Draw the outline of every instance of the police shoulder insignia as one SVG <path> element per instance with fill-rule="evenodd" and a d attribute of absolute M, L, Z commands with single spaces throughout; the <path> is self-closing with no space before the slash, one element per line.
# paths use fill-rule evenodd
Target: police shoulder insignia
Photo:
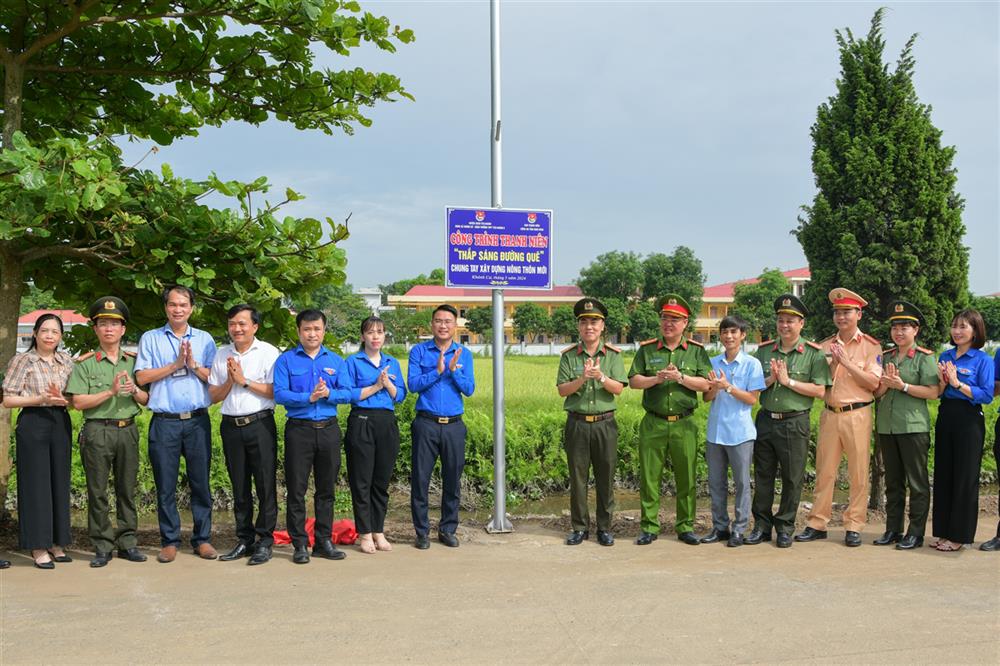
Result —
<path fill-rule="evenodd" d="M 91 351 L 81 355 L 75 359 L 75 362 L 79 363 L 84 361 L 95 356 L 95 352 Z"/>
<path fill-rule="evenodd" d="M 687 338 L 687 342 L 689 343 L 703 348 L 704 344 L 692 338 Z"/>
<path fill-rule="evenodd" d="M 560 352 L 560 354 L 565 354 L 571 351 L 576 350 L 578 346 L 577 344 L 574 344 L 567 347 Z"/>
<path fill-rule="evenodd" d="M 837 334 L 833 334 L 827 338 L 823 339 L 819 344 L 825 343 L 829 341 L 833 342 L 837 336 Z"/>
<path fill-rule="evenodd" d="M 805 339 L 805 344 L 811 347 L 820 351 L 822 351 L 822 348 L 820 344 L 812 341 L 806 340 Z M 831 337 L 827 339 L 831 339 L 835 336 L 831 336 Z"/>
<path fill-rule="evenodd" d="M 124 355 L 130 357 L 137 357 L 137 352 L 129 351 L 125 350 L 127 351 L 124 351 Z"/>
<path fill-rule="evenodd" d="M 639 346 L 643 346 L 655 343 L 658 341 L 658 338 L 652 338 L 641 342 Z"/>
<path fill-rule="evenodd" d="M 877 339 L 866 333 L 863 333 L 863 338 L 867 340 L 869 342 L 877 345 L 881 345 L 881 342 Z"/>
<path fill-rule="evenodd" d="M 770 340 L 765 340 L 759 343 L 758 348 L 764 347 L 765 345 L 769 345 L 774 343 L 774 340 L 768 339 Z"/>
<path fill-rule="evenodd" d="M 933 355 L 934 353 L 932 350 L 925 348 L 917 346 L 916 350 L 922 353 L 929 355 Z"/>
<path fill-rule="evenodd" d="M 606 349 L 609 349 L 617 353 L 621 353 L 621 349 L 609 343 L 605 342 L 604 346 L 605 346 Z"/>

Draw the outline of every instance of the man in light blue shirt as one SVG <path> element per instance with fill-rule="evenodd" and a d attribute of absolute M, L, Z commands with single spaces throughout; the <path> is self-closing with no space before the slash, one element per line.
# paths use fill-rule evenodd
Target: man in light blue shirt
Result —
<path fill-rule="evenodd" d="M 176 495 L 180 458 L 184 455 L 191 494 L 191 504 L 194 526 L 191 544 L 196 554 L 205 559 L 215 559 L 218 555 L 210 543 L 212 499 L 209 482 L 211 455 L 211 431 L 207 408 L 211 403 L 207 383 L 217 347 L 211 335 L 188 324 L 195 302 L 194 292 L 185 286 L 173 286 L 163 292 L 163 301 L 168 322 L 164 327 L 145 332 L 140 339 L 135 368 L 136 382 L 141 385 L 150 385 L 148 406 L 153 413 L 149 428 L 149 456 L 157 492 L 157 509 L 162 549 L 156 560 L 162 563 L 173 562 L 180 544 L 180 519 L 176 504 Z"/>
<path fill-rule="evenodd" d="M 752 407 L 757 402 L 759 394 L 766 387 L 762 367 L 759 361 L 742 350 L 749 324 L 738 316 L 727 316 L 720 323 L 720 339 L 725 351 L 711 359 L 712 369 L 709 375 L 710 389 L 703 394 L 704 401 L 712 403 L 708 419 L 706 453 L 712 509 L 713 531 L 701 539 L 701 543 L 727 542 L 727 546 L 734 547 L 742 545 L 742 534 L 748 525 L 750 513 L 750 468 L 756 431 L 751 415 Z M 731 466 L 735 489 L 735 519 L 731 524 L 727 506 L 728 490 L 728 470 Z"/>

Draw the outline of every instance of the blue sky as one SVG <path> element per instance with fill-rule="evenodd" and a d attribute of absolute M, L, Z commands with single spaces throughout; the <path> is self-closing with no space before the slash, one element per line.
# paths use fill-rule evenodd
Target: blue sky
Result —
<path fill-rule="evenodd" d="M 970 246 L 970 288 L 976 293 L 1000 292 L 1000 13 L 996 2 L 899 3 L 763 3 L 577 2 L 502 2 L 504 206 L 554 209 L 554 282 L 566 285 L 600 253 L 614 248 L 645 253 L 687 245 L 702 259 L 711 284 L 757 275 L 764 267 L 796 268 L 806 264 L 803 253 L 792 235 L 800 207 L 814 196 L 809 130 L 819 104 L 832 95 L 839 68 L 834 29 L 847 27 L 863 36 L 878 5 L 885 4 L 886 61 L 893 63 L 907 38 L 916 31 L 916 88 L 947 144 L 957 146 L 958 191 L 965 200 L 966 245 Z M 490 122 L 489 2 L 362 2 L 362 6 L 416 32 L 416 42 L 388 55 L 364 47 L 348 59 L 324 53 L 324 67 L 359 67 L 396 73 L 416 99 L 383 106 L 373 112 L 374 125 L 350 136 L 297 131 L 276 121 L 256 127 L 234 123 L 162 149 L 145 167 L 168 161 L 179 174 L 200 179 L 212 171 L 229 180 L 268 176 L 280 194 L 287 185 L 308 196 L 287 213 L 341 219 L 352 212 L 348 278 L 356 287 L 375 286 L 443 265 L 444 210 L 447 205 L 487 206 L 490 201 L 489 126 Z M 140 155 L 146 148 L 132 144 L 127 153 Z"/>

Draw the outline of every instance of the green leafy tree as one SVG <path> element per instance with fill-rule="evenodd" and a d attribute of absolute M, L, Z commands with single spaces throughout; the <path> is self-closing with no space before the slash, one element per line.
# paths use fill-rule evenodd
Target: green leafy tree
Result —
<path fill-rule="evenodd" d="M 581 270 L 577 283 L 585 295 L 597 298 L 604 302 L 608 299 L 615 298 L 625 302 L 635 298 L 641 292 L 643 276 L 640 255 L 630 252 L 612 251 L 598 256 L 591 264 Z"/>
<path fill-rule="evenodd" d="M 992 296 L 983 296 L 979 297 L 973 297 L 970 305 L 978 311 L 983 316 L 986 327 L 986 333 L 987 339 L 994 341 L 1000 341 L 1000 297 Z"/>
<path fill-rule="evenodd" d="M 300 308 L 307 305 L 320 309 L 327 317 L 327 331 L 340 341 L 349 340 L 356 342 L 360 340 L 360 323 L 373 313 L 363 298 L 354 293 L 351 285 L 328 283 L 313 292 L 309 300 L 303 299 Z"/>
<path fill-rule="evenodd" d="M 630 333 L 634 340 L 639 341 L 655 337 L 660 333 L 659 316 L 655 309 L 654 303 L 644 300 L 637 303 L 630 312 Z"/>
<path fill-rule="evenodd" d="M 527 343 L 533 342 L 537 335 L 545 332 L 550 326 L 550 318 L 544 307 L 532 302 L 528 302 L 518 306 L 514 311 L 513 320 L 513 326 L 516 335 L 525 339 Z"/>
<path fill-rule="evenodd" d="M 605 297 L 602 301 L 608 310 L 608 314 L 605 323 L 605 336 L 610 339 L 617 335 L 626 335 L 630 325 L 630 315 L 627 302 L 623 299 L 612 297 Z"/>
<path fill-rule="evenodd" d="M 562 337 L 571 341 L 576 340 L 578 336 L 578 331 L 576 318 L 574 314 L 573 307 L 569 305 L 562 305 L 553 309 L 549 322 L 549 326 L 547 332 L 551 335 Z"/>
<path fill-rule="evenodd" d="M 419 285 L 444 285 L 445 277 L 444 270 L 439 268 L 431 271 L 429 275 L 421 274 L 413 278 L 398 280 L 388 284 L 380 284 L 379 288 L 382 293 L 382 300 L 383 304 L 388 304 L 388 295 L 404 295 L 413 287 Z"/>
<path fill-rule="evenodd" d="M 774 301 L 782 294 L 791 292 L 791 284 L 779 269 L 765 269 L 756 282 L 741 283 L 736 285 L 734 291 L 734 303 L 729 312 L 746 320 L 754 331 L 760 334 L 762 340 L 773 337 L 776 333 L 775 326 Z"/>
<path fill-rule="evenodd" d="M 870 302 L 863 328 L 883 340 L 888 333 L 884 320 L 886 305 L 899 297 L 917 304 L 928 320 L 920 334 L 925 343 L 935 345 L 946 339 L 952 314 L 967 303 L 968 250 L 961 244 L 965 229 L 960 217 L 965 203 L 956 192 L 955 148 L 941 146 L 941 131 L 932 124 L 930 107 L 919 101 L 913 84 L 915 60 L 912 54 L 916 34 L 907 41 L 893 70 L 882 60 L 885 43 L 882 34 L 883 8 L 875 12 L 867 36 L 858 39 L 848 30 L 836 32 L 841 70 L 836 93 L 820 106 L 811 133 L 813 141 L 812 165 L 818 191 L 811 205 L 805 206 L 796 233 L 811 268 L 811 280 L 806 288 L 804 302 L 813 315 L 809 320 L 814 334 L 822 338 L 834 331 L 827 293 L 837 285 L 856 291 Z"/>
<path fill-rule="evenodd" d="M 701 309 L 704 285 L 706 279 L 702 263 L 690 248 L 679 245 L 672 254 L 654 253 L 647 256 L 642 263 L 642 295 L 644 299 L 653 301 L 668 293 L 677 293 L 686 299 L 691 307 L 692 316 L 691 321 L 692 325 Z"/>
<path fill-rule="evenodd" d="M 384 311 L 380 315 L 385 324 L 387 334 L 393 344 L 415 343 L 420 340 L 420 336 L 430 328 L 430 310 L 417 310 L 406 308 L 395 308 L 397 309 Z"/>
<path fill-rule="evenodd" d="M 158 291 L 168 283 L 191 285 L 202 297 L 193 321 L 221 337 L 225 329 L 224 307 L 238 301 L 250 301 L 266 312 L 263 335 L 279 342 L 291 335 L 290 318 L 280 304 L 325 282 L 344 282 L 344 252 L 335 245 L 347 235 L 342 223 L 277 216 L 283 204 L 302 198 L 290 189 L 273 204 L 262 200 L 269 187 L 264 177 L 247 184 L 211 177 L 199 182 L 175 177 L 166 166 L 159 175 L 125 165 L 111 137 L 126 135 L 163 144 L 236 119 L 257 125 L 273 117 L 299 128 L 353 133 L 355 127 L 371 125 L 366 108 L 409 96 L 396 76 L 356 68 L 340 71 L 318 67 L 316 58 L 331 53 L 346 57 L 364 42 L 387 52 L 414 39 L 411 31 L 398 29 L 386 18 L 364 13 L 356 2 L 333 0 L 36 0 L 0 3 L 0 67 L 4 76 L 0 173 L 0 366 L 4 366 L 15 351 L 17 314 L 28 282 L 52 293 L 58 303 L 85 308 L 96 294 L 115 293 L 129 301 L 135 329 L 163 319 Z M 0 507 L 5 496 L 9 468 L 6 447 L 0 445 Z M 232 201 L 232 209 L 213 209 L 200 201 L 214 193 Z M 0 443 L 9 439 L 9 411 L 0 409 Z M 69 344 L 84 343 L 68 335 Z"/>
<path fill-rule="evenodd" d="M 23 315 L 41 309 L 66 309 L 57 303 L 51 291 L 46 291 L 39 289 L 33 284 L 27 284 L 22 296 L 19 315 Z"/>
<path fill-rule="evenodd" d="M 493 328 L 493 313 L 492 306 L 487 306 L 483 307 L 473 307 L 466 311 L 466 328 L 471 332 L 478 335 L 483 336 L 487 343 L 491 342 L 491 335 Z"/>

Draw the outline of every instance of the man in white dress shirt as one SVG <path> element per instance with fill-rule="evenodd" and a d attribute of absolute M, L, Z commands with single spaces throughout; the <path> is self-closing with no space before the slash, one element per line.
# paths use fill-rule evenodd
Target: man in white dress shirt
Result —
<path fill-rule="evenodd" d="M 273 366 L 280 354 L 276 347 L 255 337 L 260 323 L 260 315 L 251 305 L 241 304 L 228 310 L 228 330 L 232 343 L 221 348 L 214 359 L 209 379 L 209 392 L 213 403 L 221 402 L 222 421 L 220 430 L 227 467 L 233 490 L 235 519 L 238 542 L 232 550 L 219 558 L 224 562 L 249 557 L 248 565 L 265 564 L 272 556 L 273 538 L 277 517 L 276 480 L 277 444 L 273 394 Z M 253 498 L 251 492 L 251 480 L 259 501 L 256 524 L 253 519 Z"/>

